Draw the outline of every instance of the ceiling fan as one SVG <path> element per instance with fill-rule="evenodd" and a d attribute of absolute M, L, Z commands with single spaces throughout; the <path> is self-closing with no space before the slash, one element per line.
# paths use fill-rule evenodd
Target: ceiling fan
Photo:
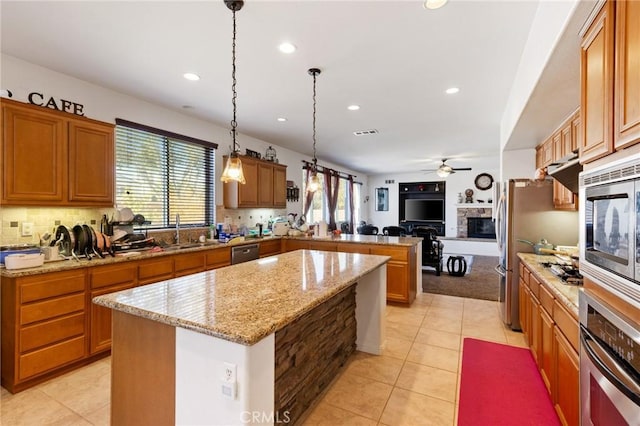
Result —
<path fill-rule="evenodd" d="M 473 169 L 469 167 L 463 168 L 454 168 L 447 164 L 446 163 L 447 159 L 446 158 L 441 160 L 442 164 L 436 169 L 424 170 L 425 171 L 435 171 L 438 176 L 444 178 L 446 177 L 450 174 L 454 173 L 457 171 L 470 171 Z"/>

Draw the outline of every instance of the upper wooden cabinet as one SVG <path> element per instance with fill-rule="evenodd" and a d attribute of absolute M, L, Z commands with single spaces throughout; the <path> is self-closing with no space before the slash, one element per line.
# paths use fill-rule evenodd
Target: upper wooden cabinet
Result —
<path fill-rule="evenodd" d="M 227 208 L 286 208 L 286 166 L 245 156 L 241 156 L 243 171 L 246 180 L 246 184 L 240 184 L 236 182 L 229 182 L 224 184 L 224 206 Z M 228 157 L 224 156 L 224 162 L 226 163 Z"/>
<path fill-rule="evenodd" d="M 274 190 L 273 199 L 274 207 L 279 208 L 286 208 L 287 199 L 286 198 L 287 185 L 286 180 L 286 167 L 278 164 L 273 164 L 274 175 L 273 173 Z"/>
<path fill-rule="evenodd" d="M 83 203 L 103 205 L 113 205 L 114 183 L 114 147 L 113 126 L 73 120 L 69 124 L 69 136 L 68 141 L 69 157 L 69 191 L 68 196 L 71 203 Z"/>
<path fill-rule="evenodd" d="M 572 152 L 578 149 L 580 144 L 581 136 L 581 116 L 579 108 L 571 118 L 571 150 Z"/>
<path fill-rule="evenodd" d="M 617 1 L 616 5 L 615 38 L 615 62 L 614 115 L 615 119 L 614 126 L 614 143 L 616 150 L 640 142 L 640 1 Z"/>
<path fill-rule="evenodd" d="M 554 142 L 552 138 L 549 138 L 536 147 L 536 168 L 544 167 L 548 166 L 553 162 L 554 158 Z"/>
<path fill-rule="evenodd" d="M 627 146 L 640 142 L 640 3 L 631 1 L 619 1 L 607 0 L 597 14 L 582 37 L 581 56 L 581 93 L 582 133 L 580 141 L 580 160 L 584 163 L 595 160 Z"/>
<path fill-rule="evenodd" d="M 581 95 L 582 137 L 580 145 L 580 158 L 582 162 L 591 161 L 613 152 L 612 126 L 613 114 L 613 61 L 614 57 L 613 44 L 614 31 L 613 22 L 613 17 L 614 2 L 607 1 L 594 20 L 582 38 L 581 51 Z"/>
<path fill-rule="evenodd" d="M 113 125 L 14 101 L 1 99 L 3 127 L 1 160 L 3 173 L 2 205 L 77 206 L 113 206 L 114 168 L 114 154 Z"/>
<path fill-rule="evenodd" d="M 581 120 L 580 109 L 578 109 L 565 119 L 561 125 L 554 131 L 550 137 L 536 147 L 536 168 L 545 167 L 565 156 L 569 155 L 578 148 L 579 128 Z M 561 210 L 578 210 L 578 199 L 577 195 L 554 179 L 553 195 L 554 208 Z"/>
<path fill-rule="evenodd" d="M 553 193 L 553 198 L 554 208 L 558 210 L 567 210 L 578 211 L 578 199 L 577 195 L 556 180 L 554 180 Z"/>

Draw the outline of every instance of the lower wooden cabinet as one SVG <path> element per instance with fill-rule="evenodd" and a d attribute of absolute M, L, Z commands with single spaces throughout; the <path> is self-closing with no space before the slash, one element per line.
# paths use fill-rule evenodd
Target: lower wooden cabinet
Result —
<path fill-rule="evenodd" d="M 531 335 L 530 331 L 529 320 L 530 316 L 528 312 L 530 308 L 530 304 L 529 299 L 530 299 L 529 292 L 527 285 L 524 281 L 521 275 L 519 282 L 519 303 L 520 325 L 526 341 L 529 346 L 531 345 L 530 336 Z"/>
<path fill-rule="evenodd" d="M 404 304 L 411 304 L 415 299 L 417 291 L 417 246 L 404 246 L 358 243 L 348 243 L 342 242 L 294 239 L 282 239 L 282 246 L 284 252 L 302 249 L 356 253 L 390 256 L 391 260 L 387 264 L 387 301 Z"/>
<path fill-rule="evenodd" d="M 333 252 L 337 251 L 337 246 L 338 246 L 337 242 L 327 241 L 318 241 L 316 242 L 312 242 L 310 246 L 311 250 L 329 251 Z"/>
<path fill-rule="evenodd" d="M 261 240 L 259 244 L 259 257 L 265 257 L 275 255 L 281 253 L 281 247 L 282 243 L 280 239 L 275 240 Z"/>
<path fill-rule="evenodd" d="M 365 254 L 370 254 L 370 246 L 363 244 L 340 243 L 338 243 L 336 248 L 338 252 L 358 253 Z"/>
<path fill-rule="evenodd" d="M 101 266 L 90 268 L 88 273 L 89 285 L 90 290 L 88 303 L 90 316 L 90 324 L 89 353 L 94 354 L 106 351 L 111 348 L 111 326 L 112 310 L 105 307 L 96 305 L 91 302 L 92 298 L 102 295 L 131 288 L 137 284 L 137 267 L 136 262 L 128 263 Z"/>
<path fill-rule="evenodd" d="M 579 425 L 579 357 L 575 350 L 558 327 L 554 327 L 554 356 L 556 360 L 556 376 L 554 382 L 555 390 L 553 394 L 553 399 L 556 409 L 561 421 L 565 425 Z"/>
<path fill-rule="evenodd" d="M 213 269 L 231 265 L 231 249 L 227 247 L 214 250 L 210 250 L 206 252 L 206 270 Z M 279 251 L 280 242 L 278 239 L 278 249 Z"/>
<path fill-rule="evenodd" d="M 391 256 L 391 260 L 387 264 L 387 301 L 408 304 L 412 303 L 415 299 L 417 282 L 416 272 L 416 258 L 415 247 L 372 245 L 370 247 L 370 254 L 375 255 Z"/>
<path fill-rule="evenodd" d="M 578 345 L 579 325 L 577 320 L 553 295 L 545 283 L 540 280 L 530 271 L 525 267 L 520 269 L 520 286 L 519 290 L 520 302 L 520 321 L 532 354 L 535 359 L 543 381 L 549 392 L 561 422 L 565 425 L 579 425 L 579 366 Z M 528 285 L 524 278 L 528 274 Z"/>
<path fill-rule="evenodd" d="M 307 240 L 286 239 L 282 241 L 283 251 L 286 252 L 303 249 L 307 250 L 311 249 L 311 241 Z"/>
<path fill-rule="evenodd" d="M 202 251 L 196 251 L 198 252 L 179 254 L 174 256 L 174 276 L 176 277 L 188 275 L 205 271 L 205 266 L 206 252 Z"/>
<path fill-rule="evenodd" d="M 148 259 L 137 262 L 138 274 L 138 284 L 142 285 L 169 279 L 173 277 L 173 260 L 171 256 L 161 257 Z"/>
<path fill-rule="evenodd" d="M 3 277 L 1 291 L 2 342 L 1 346 L 2 366 L 2 386 L 13 393 L 43 381 L 50 377 L 54 370 L 65 367 L 86 357 L 87 353 L 86 286 L 85 269 L 14 278 Z"/>
<path fill-rule="evenodd" d="M 552 394 L 551 383 L 554 377 L 555 371 L 555 367 L 553 350 L 554 332 L 554 323 L 552 318 L 545 310 L 542 306 L 538 306 L 538 314 L 540 318 L 540 344 L 538 362 L 539 369 L 544 383 L 549 393 Z"/>
<path fill-rule="evenodd" d="M 532 293 L 529 302 L 530 306 L 529 306 L 530 336 L 530 346 L 533 357 L 537 364 L 540 365 L 541 339 L 541 319 L 539 311 L 539 301 Z"/>

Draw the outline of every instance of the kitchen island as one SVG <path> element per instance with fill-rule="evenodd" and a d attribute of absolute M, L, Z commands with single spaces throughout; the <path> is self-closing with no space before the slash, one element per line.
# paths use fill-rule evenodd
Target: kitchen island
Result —
<path fill-rule="evenodd" d="M 94 298 L 94 303 L 113 309 L 112 378 L 111 424 L 226 424 L 295 422 L 332 380 L 354 349 L 380 355 L 384 341 L 384 324 L 386 264 L 390 257 L 349 253 L 299 250 L 241 264 L 173 279 Z"/>

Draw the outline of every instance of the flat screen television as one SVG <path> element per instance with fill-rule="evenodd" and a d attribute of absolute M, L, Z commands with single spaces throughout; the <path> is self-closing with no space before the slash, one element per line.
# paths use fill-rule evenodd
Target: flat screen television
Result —
<path fill-rule="evenodd" d="M 410 221 L 418 221 L 422 220 L 429 221 L 444 221 L 444 200 L 438 199 L 433 200 L 429 199 L 405 199 L 405 220 Z"/>

